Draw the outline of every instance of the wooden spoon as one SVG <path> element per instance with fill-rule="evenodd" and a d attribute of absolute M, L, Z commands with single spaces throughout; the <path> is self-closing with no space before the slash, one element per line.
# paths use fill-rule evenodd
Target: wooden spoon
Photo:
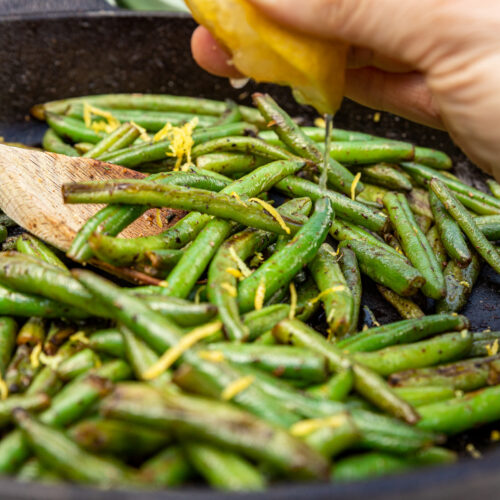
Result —
<path fill-rule="evenodd" d="M 75 235 L 88 218 L 97 212 L 103 206 L 90 204 L 64 205 L 60 187 L 65 183 L 122 178 L 131 178 L 140 179 L 146 177 L 142 173 L 116 165 L 102 162 L 88 158 L 70 157 L 62 155 L 12 147 L 0 144 L 0 209 L 19 225 L 44 241 L 63 251 L 68 250 Z M 157 225 L 156 209 L 147 212 L 122 232 L 121 236 L 129 238 L 157 234 L 166 228 L 173 215 L 181 212 L 163 208 L 160 216 L 164 227 Z"/>

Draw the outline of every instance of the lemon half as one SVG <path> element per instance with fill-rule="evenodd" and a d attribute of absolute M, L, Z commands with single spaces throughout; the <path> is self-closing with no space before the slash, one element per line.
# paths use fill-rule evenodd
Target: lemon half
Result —
<path fill-rule="evenodd" d="M 196 20 L 210 30 L 215 37 L 219 41 L 231 51 L 235 67 L 242 73 L 260 82 L 269 82 L 292 87 L 299 101 L 313 106 L 321 113 L 334 113 L 338 108 L 342 99 L 344 87 L 347 45 L 340 42 L 330 42 L 289 30 L 272 21 L 244 0 L 185 0 Z"/>

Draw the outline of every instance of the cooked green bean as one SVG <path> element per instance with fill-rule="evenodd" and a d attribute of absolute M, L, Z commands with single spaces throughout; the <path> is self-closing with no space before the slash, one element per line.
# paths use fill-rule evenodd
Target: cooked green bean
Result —
<path fill-rule="evenodd" d="M 42 145 L 44 150 L 55 153 L 62 154 L 75 157 L 79 156 L 78 151 L 73 147 L 63 141 L 59 136 L 53 129 L 49 128 L 45 133 L 42 140 Z"/>
<path fill-rule="evenodd" d="M 398 312 L 403 319 L 412 319 L 419 318 L 425 316 L 425 314 L 421 309 L 415 302 L 408 298 L 403 297 L 395 293 L 391 290 L 381 285 L 377 285 L 377 288 L 381 294 Z"/>
<path fill-rule="evenodd" d="M 139 129 L 134 125 L 128 122 L 126 122 L 104 138 L 91 149 L 84 154 L 83 157 L 96 158 L 98 159 L 102 155 L 128 146 L 134 142 L 140 134 Z"/>
<path fill-rule="evenodd" d="M 170 446 L 151 458 L 142 465 L 139 473 L 141 478 L 146 482 L 155 486 L 170 487 L 178 486 L 182 484 L 192 476 L 192 469 L 182 449 L 176 446 Z"/>

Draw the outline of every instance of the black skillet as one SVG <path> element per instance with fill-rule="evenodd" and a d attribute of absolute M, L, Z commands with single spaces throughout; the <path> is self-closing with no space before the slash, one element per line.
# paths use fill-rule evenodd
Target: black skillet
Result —
<path fill-rule="evenodd" d="M 112 10 L 100 0 L 77 0 L 13 1 L 0 0 L 0 135 L 9 140 L 39 145 L 45 126 L 29 118 L 28 111 L 32 104 L 58 98 L 107 92 L 154 92 L 248 101 L 249 94 L 257 87 L 251 84 L 241 90 L 233 90 L 225 80 L 213 77 L 200 70 L 192 60 L 189 48 L 189 40 L 194 24 L 190 18 L 181 14 L 143 14 Z M 199 498 L 292 499 L 397 499 L 403 496 L 408 500 L 424 499 L 468 499 L 483 495 L 496 498 L 500 487 L 500 450 L 489 444 L 489 434 L 493 426 L 455 438 L 448 444 L 461 452 L 469 441 L 484 452 L 483 459 L 474 461 L 466 456 L 455 466 L 422 470 L 400 476 L 344 485 L 330 484 L 282 484 L 274 486 L 263 494 L 236 495 L 219 493 L 193 487 L 173 491 L 141 493 L 140 498 L 166 500 Z M 484 187 L 482 174 L 470 164 L 444 133 L 419 126 L 385 113 L 377 123 L 373 118 L 373 111 L 346 101 L 336 118 L 336 126 L 407 140 L 446 151 L 454 160 L 459 175 L 475 186 Z M 101 491 L 69 485 L 46 486 L 20 483 L 10 479 L 0 479 L 0 498 L 33 499 L 138 499 L 138 493 L 120 491 Z M 500 331 L 500 315 L 497 310 L 500 294 L 500 279 L 487 267 L 483 272 L 465 311 L 475 331 L 489 327 Z M 365 284 L 365 300 L 381 324 L 398 319 L 396 312 L 380 298 L 368 280 Z M 308 120 L 314 116 L 313 111 L 296 105 L 287 90 L 272 86 L 259 86 L 260 90 L 270 91 L 287 110 Z"/>

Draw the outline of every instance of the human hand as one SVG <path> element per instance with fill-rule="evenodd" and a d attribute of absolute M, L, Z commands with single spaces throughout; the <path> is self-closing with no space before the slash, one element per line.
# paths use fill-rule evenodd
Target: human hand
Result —
<path fill-rule="evenodd" d="M 280 23 L 315 36 L 328 39 L 342 39 L 351 45 L 347 71 L 346 96 L 369 107 L 391 112 L 433 127 L 446 129 L 455 141 L 474 162 L 500 181 L 500 132 L 496 129 L 500 115 L 500 3 L 496 0 L 401 0 L 247 0 Z M 202 67 L 221 76 L 242 77 L 230 62 L 230 56 L 211 36 L 204 28 L 198 28 L 192 37 L 193 56 Z"/>

